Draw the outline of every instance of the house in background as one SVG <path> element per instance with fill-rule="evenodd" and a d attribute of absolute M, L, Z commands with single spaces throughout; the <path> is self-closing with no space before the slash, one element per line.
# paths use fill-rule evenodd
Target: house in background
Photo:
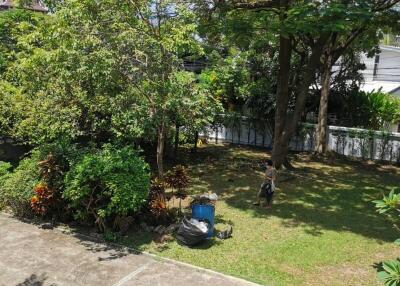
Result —
<path fill-rule="evenodd" d="M 25 5 L 24 8 L 27 9 L 39 12 L 45 13 L 49 12 L 48 11 L 47 7 L 40 1 L 38 0 L 32 0 L 30 5 Z M 0 0 L 0 11 L 3 10 L 11 9 L 16 7 L 15 1 L 9 0 Z"/>
<path fill-rule="evenodd" d="M 386 93 L 396 96 L 400 98 L 400 47 L 380 45 L 381 53 L 377 55 L 373 58 L 369 58 L 365 55 L 361 58 L 366 66 L 366 69 L 362 71 L 365 81 L 361 88 L 362 91 L 368 92 L 381 90 Z M 393 132 L 400 132 L 400 122 L 391 125 L 389 129 Z"/>

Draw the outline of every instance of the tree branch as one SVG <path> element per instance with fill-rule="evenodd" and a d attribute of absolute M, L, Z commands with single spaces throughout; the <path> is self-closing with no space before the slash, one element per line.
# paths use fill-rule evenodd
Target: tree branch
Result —
<path fill-rule="evenodd" d="M 234 7 L 235 8 L 242 9 L 257 10 L 261 10 L 279 7 L 281 1 L 277 0 L 272 0 L 252 1 L 254 0 L 248 1 L 243 1 L 233 0 L 232 3 Z"/>

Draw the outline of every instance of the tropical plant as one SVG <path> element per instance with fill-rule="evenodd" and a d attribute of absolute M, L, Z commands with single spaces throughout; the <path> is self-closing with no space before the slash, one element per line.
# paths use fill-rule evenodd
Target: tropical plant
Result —
<path fill-rule="evenodd" d="M 35 213 L 35 214 L 43 216 L 47 214 L 54 205 L 55 201 L 54 192 L 54 190 L 50 188 L 45 184 L 42 182 L 35 186 L 34 191 L 35 195 L 31 198 L 31 202 L 30 203 L 31 207 Z"/>
<path fill-rule="evenodd" d="M 400 285 L 400 259 L 395 259 L 397 260 L 390 260 L 382 262 L 382 266 L 383 270 L 378 273 L 378 277 L 379 277 L 381 281 L 383 281 L 385 286 L 396 286 Z"/>
<path fill-rule="evenodd" d="M 399 220 L 400 202 L 400 193 L 393 190 L 386 196 L 385 194 L 382 200 L 375 200 L 374 202 L 376 205 L 377 210 L 380 214 L 384 214 L 390 218 L 391 220 L 395 222 L 394 225 L 397 230 L 400 231 L 400 229 L 396 222 Z M 382 261 L 382 270 L 378 273 L 378 277 L 383 281 L 385 286 L 395 286 L 400 285 L 400 259 Z M 400 239 L 397 239 L 394 243 L 400 246 Z"/>
<path fill-rule="evenodd" d="M 102 149 L 93 151 L 86 154 L 67 172 L 65 179 L 65 185 L 66 189 L 63 193 L 63 198 L 67 200 L 69 206 L 77 219 L 81 221 L 88 221 L 96 224 L 102 232 L 106 229 L 106 223 L 118 216 L 124 216 L 129 214 L 138 212 L 145 203 L 148 195 L 150 184 L 149 167 L 139 155 L 138 152 L 129 147 L 116 148 L 110 145 L 105 145 Z"/>
<path fill-rule="evenodd" d="M 149 193 L 147 209 L 150 213 L 150 218 L 146 216 L 146 219 L 151 221 L 151 223 L 159 225 L 160 223 L 164 223 L 168 221 L 169 217 L 169 213 L 167 203 L 167 198 L 165 192 L 165 185 L 164 181 L 158 178 L 154 178 L 151 182 L 150 192 Z"/>
<path fill-rule="evenodd" d="M 381 130 L 385 130 L 388 124 L 399 121 L 400 119 L 400 99 L 388 94 L 379 91 L 366 92 L 360 91 L 358 86 L 345 90 L 333 90 L 330 104 L 337 114 L 339 118 L 348 118 L 348 122 L 342 122 L 345 126 L 354 127 L 358 127 L 366 129 Z"/>
<path fill-rule="evenodd" d="M 167 186 L 176 190 L 173 195 L 178 198 L 179 198 L 179 208 L 181 212 L 181 205 L 182 199 L 185 199 L 188 195 L 187 191 L 186 190 L 189 185 L 189 179 L 186 168 L 185 167 L 181 165 L 176 165 L 178 166 L 173 167 L 173 169 L 168 172 L 165 177 L 165 182 Z"/>

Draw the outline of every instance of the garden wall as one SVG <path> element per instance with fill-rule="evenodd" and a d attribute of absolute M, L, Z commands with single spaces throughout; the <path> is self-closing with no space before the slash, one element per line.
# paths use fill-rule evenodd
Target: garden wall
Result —
<path fill-rule="evenodd" d="M 348 157 L 386 161 L 396 163 L 400 163 L 400 133 L 381 132 L 362 129 L 333 126 L 329 126 L 328 137 L 328 149 Z M 234 128 L 223 126 L 209 128 L 201 135 L 217 142 L 226 142 L 230 143 L 257 146 L 272 149 L 272 137 L 270 132 L 262 132 L 255 129 L 245 120 L 238 124 Z M 315 124 L 304 123 L 300 129 L 291 140 L 290 145 L 290 149 L 294 151 L 315 151 Z"/>

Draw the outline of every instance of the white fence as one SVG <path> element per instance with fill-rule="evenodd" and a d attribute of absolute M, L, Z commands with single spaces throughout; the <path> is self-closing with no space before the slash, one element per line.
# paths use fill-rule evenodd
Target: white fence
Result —
<path fill-rule="evenodd" d="M 343 155 L 363 159 L 369 159 L 400 163 L 400 133 L 393 133 L 367 130 L 363 129 L 329 126 L 327 137 L 328 141 L 328 149 Z M 201 135 L 217 142 L 226 142 L 230 143 L 257 146 L 272 149 L 272 137 L 270 133 L 258 131 L 245 121 L 233 128 L 223 126 L 215 127 L 211 127 Z M 294 151 L 315 151 L 315 129 L 316 125 L 312 124 L 304 123 L 301 129 L 293 137 L 290 143 L 289 148 Z"/>

